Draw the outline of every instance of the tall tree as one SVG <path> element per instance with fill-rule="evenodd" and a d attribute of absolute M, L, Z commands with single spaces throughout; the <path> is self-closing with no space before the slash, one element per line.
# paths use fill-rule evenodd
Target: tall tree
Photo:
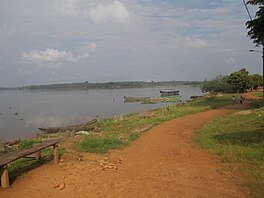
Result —
<path fill-rule="evenodd" d="M 246 3 L 253 5 L 257 5 L 259 6 L 259 10 L 256 12 L 256 16 L 254 20 L 249 21 L 246 23 L 247 27 L 249 30 L 248 34 L 249 36 L 253 41 L 256 45 L 260 45 L 260 44 L 264 45 L 264 0 L 248 0 L 248 2 Z"/>
<path fill-rule="evenodd" d="M 202 85 L 201 88 L 203 92 L 220 92 L 227 93 L 232 92 L 232 88 L 230 84 L 228 84 L 227 79 L 228 81 L 228 76 L 224 76 L 220 75 L 215 78 L 209 81 L 205 80 Z"/>
<path fill-rule="evenodd" d="M 252 89 L 256 89 L 261 86 L 262 86 L 262 82 L 263 84 L 262 80 L 262 76 L 258 74 L 253 74 L 249 76 L 251 77 L 250 78 L 251 84 L 250 82 Z"/>
<path fill-rule="evenodd" d="M 227 82 L 232 86 L 234 92 L 239 92 L 244 93 L 247 88 L 248 90 L 251 86 L 251 80 L 249 74 L 249 73 L 245 68 L 235 72 L 231 73 L 229 77 L 228 78 Z"/>

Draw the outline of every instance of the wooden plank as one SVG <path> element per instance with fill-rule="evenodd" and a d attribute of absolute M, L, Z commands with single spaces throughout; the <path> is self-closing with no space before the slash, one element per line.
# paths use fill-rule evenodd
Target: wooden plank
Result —
<path fill-rule="evenodd" d="M 0 167 L 1 182 L 1 186 L 4 188 L 8 188 L 9 186 L 9 178 L 7 166 L 6 164 L 5 167 L 4 165 L 1 169 Z"/>
<path fill-rule="evenodd" d="M 41 157 L 41 151 L 40 150 L 32 154 L 25 156 L 25 158 L 36 158 L 34 159 L 39 160 Z"/>
<path fill-rule="evenodd" d="M 31 148 L 27 149 L 14 153 L 1 156 L 0 161 L 0 167 L 2 167 L 13 161 L 17 160 L 18 159 L 34 153 L 50 146 L 57 144 L 61 139 L 55 139 L 51 140 L 48 140 L 41 144 L 39 144 Z"/>
<path fill-rule="evenodd" d="M 54 163 L 57 164 L 59 163 L 59 157 L 58 144 L 55 144 L 53 148 L 54 148 Z"/>

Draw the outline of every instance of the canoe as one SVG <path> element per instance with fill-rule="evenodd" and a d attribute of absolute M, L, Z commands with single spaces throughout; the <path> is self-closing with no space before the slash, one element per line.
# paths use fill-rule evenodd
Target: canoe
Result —
<path fill-rule="evenodd" d="M 173 91 L 160 91 L 161 96 L 168 96 L 179 95 L 179 91 L 177 90 Z"/>
<path fill-rule="evenodd" d="M 72 131 L 72 130 L 79 131 L 85 131 L 92 130 L 95 128 L 94 124 L 98 121 L 95 119 L 92 120 L 83 124 L 71 126 L 65 127 L 59 127 L 43 128 L 37 128 L 40 130 L 46 133 L 52 133 L 65 132 L 69 130 Z"/>

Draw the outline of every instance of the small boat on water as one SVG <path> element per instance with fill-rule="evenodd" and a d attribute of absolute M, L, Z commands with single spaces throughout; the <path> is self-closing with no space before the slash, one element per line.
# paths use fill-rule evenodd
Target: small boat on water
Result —
<path fill-rule="evenodd" d="M 175 91 L 160 91 L 161 96 L 172 96 L 179 95 L 179 91 L 177 90 L 173 90 Z"/>

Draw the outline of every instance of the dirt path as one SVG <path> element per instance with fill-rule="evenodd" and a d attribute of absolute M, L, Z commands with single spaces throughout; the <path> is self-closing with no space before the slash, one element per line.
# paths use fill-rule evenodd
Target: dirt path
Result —
<path fill-rule="evenodd" d="M 4 190 L 0 188 L 0 198 L 22 198 L 35 197 L 42 198 L 50 197 L 54 198 L 59 197 L 67 198 L 106 197 L 123 197 L 127 198 L 144 197 L 152 197 L 203 198 L 222 198 L 229 197 L 236 198 L 248 197 L 247 193 L 234 184 L 228 175 L 224 174 L 222 170 L 221 164 L 217 158 L 201 150 L 192 142 L 193 132 L 201 127 L 207 122 L 216 116 L 222 115 L 231 111 L 236 108 L 241 108 L 241 105 L 234 105 L 191 115 L 167 122 L 155 127 L 146 133 L 139 139 L 123 150 L 115 151 L 103 156 L 86 153 L 82 153 L 80 157 L 70 153 L 65 153 L 62 157 L 63 161 L 58 166 L 51 163 L 46 164 L 29 172 L 24 176 L 18 179 L 12 184 L 12 188 Z M 61 183 L 62 190 L 53 187 Z"/>

